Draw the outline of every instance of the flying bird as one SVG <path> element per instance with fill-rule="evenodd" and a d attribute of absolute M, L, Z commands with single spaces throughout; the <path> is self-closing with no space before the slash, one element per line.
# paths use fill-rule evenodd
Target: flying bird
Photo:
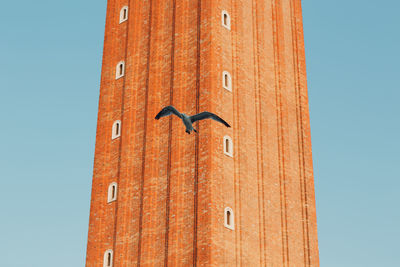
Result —
<path fill-rule="evenodd" d="M 192 130 L 193 131 L 198 132 L 194 129 L 192 124 L 197 121 L 210 118 L 223 124 L 227 127 L 231 127 L 228 123 L 218 116 L 210 112 L 202 112 L 198 114 L 191 116 L 179 112 L 175 107 L 171 106 L 166 106 L 156 115 L 155 119 L 158 120 L 162 117 L 168 116 L 172 114 L 173 114 L 181 118 L 186 128 L 186 133 L 190 134 Z"/>

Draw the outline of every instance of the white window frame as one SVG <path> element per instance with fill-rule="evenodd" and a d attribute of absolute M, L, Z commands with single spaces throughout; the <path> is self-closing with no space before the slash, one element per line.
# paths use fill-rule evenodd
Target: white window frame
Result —
<path fill-rule="evenodd" d="M 122 126 L 122 124 L 120 120 L 115 120 L 117 121 L 114 121 L 112 128 L 112 140 L 113 140 L 121 136 Z M 117 128 L 117 124 L 119 124 L 118 131 L 119 129 L 118 133 L 116 132 Z"/>
<path fill-rule="evenodd" d="M 116 182 L 112 182 L 109 186 L 108 188 L 107 203 L 110 203 L 117 200 L 118 188 L 118 186 Z M 112 194 L 113 192 L 113 187 L 115 187 L 115 193 L 113 198 Z"/>
<path fill-rule="evenodd" d="M 120 18 L 119 22 L 120 24 L 128 20 L 128 15 L 129 17 L 128 10 L 129 12 L 128 6 L 124 6 L 120 11 Z M 126 13 L 126 17 L 124 17 L 125 11 Z"/>
<path fill-rule="evenodd" d="M 109 250 L 106 250 L 104 254 L 103 267 L 112 267 L 113 265 L 113 250 L 111 249 L 107 249 Z M 110 264 L 108 264 L 108 256 L 110 253 Z"/>
<path fill-rule="evenodd" d="M 231 137 L 227 135 L 225 137 L 224 135 L 223 142 L 223 146 L 224 154 L 230 157 L 233 157 L 233 142 Z M 226 143 L 227 139 L 229 144 L 228 149 L 228 150 L 227 152 Z"/>
<path fill-rule="evenodd" d="M 124 76 L 125 74 L 125 63 L 124 61 L 120 61 L 120 63 L 119 61 L 116 67 L 116 79 L 118 79 Z M 122 73 L 120 73 L 120 67 L 122 64 Z"/>
<path fill-rule="evenodd" d="M 229 229 L 234 231 L 235 227 L 234 213 L 232 209 L 233 208 L 228 207 L 227 206 L 224 210 L 224 226 Z M 230 224 L 228 224 L 228 217 L 227 215 L 229 211 L 230 213 Z"/>
<path fill-rule="evenodd" d="M 229 11 L 223 10 L 222 9 L 221 18 L 221 22 L 222 26 L 229 30 L 231 30 L 231 18 L 228 12 Z M 225 25 L 225 14 L 227 17 L 227 22 Z"/>
<path fill-rule="evenodd" d="M 229 91 L 232 92 L 232 78 L 231 74 L 227 71 L 223 71 L 222 74 L 222 84 L 223 88 L 224 88 Z M 225 83 L 225 77 L 227 77 L 227 82 L 228 84 Z"/>

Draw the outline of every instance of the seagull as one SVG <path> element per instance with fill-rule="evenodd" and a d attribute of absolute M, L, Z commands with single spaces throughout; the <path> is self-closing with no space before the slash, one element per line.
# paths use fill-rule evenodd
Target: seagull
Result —
<path fill-rule="evenodd" d="M 156 115 L 155 119 L 158 120 L 162 117 L 168 116 L 172 114 L 176 115 L 177 116 L 182 119 L 183 122 L 186 127 L 186 131 L 185 132 L 189 134 L 194 130 L 197 134 L 197 130 L 193 128 L 193 127 L 192 123 L 196 122 L 196 121 L 210 118 L 223 124 L 227 127 L 231 127 L 228 123 L 218 116 L 210 112 L 205 111 L 195 115 L 191 116 L 181 113 L 174 107 L 170 105 L 165 107 Z"/>

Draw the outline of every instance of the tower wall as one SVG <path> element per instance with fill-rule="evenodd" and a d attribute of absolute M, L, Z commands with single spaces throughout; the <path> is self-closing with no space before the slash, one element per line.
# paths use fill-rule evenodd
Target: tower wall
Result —
<path fill-rule="evenodd" d="M 113 250 L 113 266 L 319 266 L 313 177 L 302 22 L 300 0 L 219 0 L 166 0 L 160 1 L 108 0 L 98 119 L 86 266 L 102 266 L 104 253 L 109 249 Z M 203 111 L 214 112 L 230 123 L 233 128 L 227 128 L 210 119 L 194 124 L 199 133 L 187 135 L 180 119 L 170 116 L 157 121 L 153 118 L 164 106 L 173 104 L 180 111 L 191 115 Z M 235 222 L 234 230 L 224 227 L 224 210 L 227 206 L 233 209 Z M 233 158 L 223 154 L 223 138 L 227 134 L 233 139 Z M 107 189 L 111 182 L 118 182 L 117 200 L 107 204 Z M 222 88 L 222 71 L 229 71 L 232 76 L 232 92 Z M 119 138 L 111 140 L 112 123 L 116 120 L 122 120 L 122 132 Z M 227 10 L 231 18 L 231 31 L 221 26 L 221 10 Z M 125 76 L 115 80 L 116 66 L 121 60 L 125 60 Z M 128 20 L 119 24 L 120 9 L 124 6 L 129 6 Z"/>

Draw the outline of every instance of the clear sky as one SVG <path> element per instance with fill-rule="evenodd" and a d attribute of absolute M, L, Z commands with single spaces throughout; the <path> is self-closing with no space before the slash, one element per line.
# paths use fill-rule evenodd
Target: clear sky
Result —
<path fill-rule="evenodd" d="M 0 184 L 0 245 L 1 267 L 67 267 L 84 266 L 86 245 L 101 63 L 106 5 L 106 0 L 33 1 L 22 0 L 18 1 L 3 1 L 0 8 Z M 334 1 L 304 0 L 303 7 L 314 163 L 321 267 L 353 267 L 400 266 L 399 242 L 400 238 L 400 170 L 400 121 L 399 50 L 400 2 L 395 0 L 338 0 Z"/>

